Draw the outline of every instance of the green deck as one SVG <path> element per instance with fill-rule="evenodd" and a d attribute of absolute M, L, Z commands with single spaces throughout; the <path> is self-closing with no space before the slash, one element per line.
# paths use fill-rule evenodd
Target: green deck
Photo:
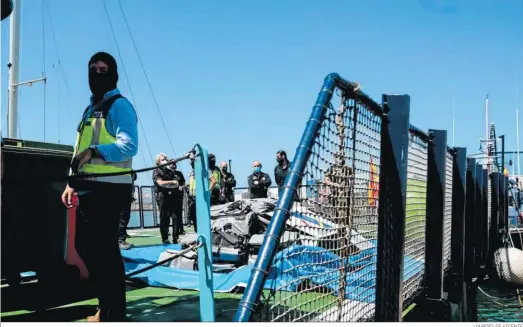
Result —
<path fill-rule="evenodd" d="M 97 301 L 85 288 L 76 290 L 72 294 L 49 292 L 49 298 L 45 300 L 45 305 L 53 307 L 53 309 L 37 310 L 34 298 L 36 283 L 27 283 L 22 285 L 21 289 L 15 293 L 7 285 L 3 285 L 1 289 L 2 304 L 1 321 L 36 322 L 51 321 L 55 322 L 76 321 L 85 321 L 87 316 L 94 314 L 96 310 Z M 198 292 L 163 288 L 130 286 L 129 284 L 127 294 L 128 317 L 131 321 L 144 322 L 168 322 L 172 321 L 195 322 L 200 321 L 199 312 L 199 299 Z M 232 321 L 232 320 L 242 294 L 230 294 L 216 293 L 216 321 Z M 136 245 L 148 245 L 161 243 L 158 229 L 141 231 L 130 231 L 131 237 L 128 241 Z M 55 307 L 53 303 L 60 303 Z"/>

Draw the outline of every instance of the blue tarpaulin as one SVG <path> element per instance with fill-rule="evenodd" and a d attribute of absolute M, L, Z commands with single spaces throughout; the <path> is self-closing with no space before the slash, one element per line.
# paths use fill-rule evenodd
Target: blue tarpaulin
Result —
<path fill-rule="evenodd" d="M 337 255 L 322 248 L 312 246 L 296 245 L 283 250 L 276 254 L 273 266 L 264 286 L 265 289 L 276 289 L 286 291 L 297 291 L 299 284 L 306 282 L 315 285 L 322 285 L 337 295 L 339 288 L 339 281 L 342 262 Z M 376 277 L 376 248 L 371 248 L 349 257 L 343 264 L 351 269 L 346 271 L 346 298 L 362 301 L 373 302 L 375 292 L 374 288 Z M 160 266 L 133 277 L 146 283 L 151 286 L 193 290 L 199 290 L 199 272 L 164 266 Z M 157 262 L 160 254 L 168 249 L 180 250 L 180 245 L 158 245 L 160 246 L 138 247 L 122 251 L 125 263 L 126 273 L 138 270 Z M 245 287 L 249 279 L 253 265 L 246 265 L 228 273 L 214 273 L 214 292 L 229 292 L 238 287 Z M 424 262 L 407 256 L 405 264 L 413 268 L 404 272 L 404 281 L 422 272 Z M 376 241 L 370 241 L 375 245 Z"/>

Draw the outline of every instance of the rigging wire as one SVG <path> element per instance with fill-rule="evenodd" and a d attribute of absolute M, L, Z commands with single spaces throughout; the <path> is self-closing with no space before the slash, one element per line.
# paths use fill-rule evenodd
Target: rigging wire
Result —
<path fill-rule="evenodd" d="M 114 30 L 106 4 L 105 0 L 102 0 L 107 18 L 110 26 L 111 31 L 117 50 L 118 55 L 122 64 L 123 71 L 129 88 L 130 93 L 140 126 L 143 134 L 147 149 L 148 150 L 151 162 L 154 163 L 154 158 L 151 152 L 147 137 L 140 117 L 137 109 L 136 100 L 134 96 L 130 82 L 121 53 Z M 140 148 L 140 152 L 145 164 L 147 164 L 147 162 Z"/>
<path fill-rule="evenodd" d="M 56 35 L 54 29 L 53 21 L 52 20 L 51 11 L 49 6 L 49 2 L 46 2 L 46 7 L 49 19 L 49 23 L 51 28 L 51 32 L 54 46 L 57 58 L 59 69 L 63 79 L 70 99 L 73 105 L 76 106 L 76 102 L 74 100 L 65 72 L 61 63 L 61 61 L 58 48 L 58 44 L 56 39 Z"/>
<path fill-rule="evenodd" d="M 159 105 L 154 94 L 153 90 L 146 71 L 135 41 L 125 14 L 121 4 L 120 0 L 117 0 L 118 4 L 126 25 L 128 31 L 139 60 L 142 69 L 146 79 L 149 88 L 157 110 L 159 115 L 165 131 L 174 156 L 175 152 L 174 147 L 170 138 L 168 130 L 166 126 L 162 115 L 160 111 Z"/>
<path fill-rule="evenodd" d="M 44 78 L 46 78 L 46 52 L 45 41 L 46 43 L 45 36 L 45 0 L 41 0 L 42 14 L 42 34 L 43 56 L 43 66 L 42 73 Z M 44 86 L 43 84 L 44 89 L 43 96 L 43 119 L 44 139 L 44 143 L 46 139 L 46 88 L 46 82 L 44 79 Z"/>
<path fill-rule="evenodd" d="M 58 95 L 57 100 L 58 98 L 58 113 L 57 117 L 58 123 L 58 143 L 61 144 L 61 119 L 61 81 L 58 77 L 58 73 L 56 71 L 56 67 L 53 63 L 53 68 L 55 77 L 57 77 Z"/>

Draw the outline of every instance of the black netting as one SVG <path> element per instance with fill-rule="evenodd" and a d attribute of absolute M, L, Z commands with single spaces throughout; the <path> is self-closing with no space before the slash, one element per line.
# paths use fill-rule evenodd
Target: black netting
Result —
<path fill-rule="evenodd" d="M 374 313 L 376 266 L 376 243 L 377 236 L 381 117 L 372 112 L 352 95 L 334 96 L 314 142 L 290 216 L 287 222 L 287 229 L 281 238 L 280 246 L 273 262 L 272 273 L 266 285 L 270 285 L 270 290 L 264 290 L 255 320 L 264 321 L 356 321 L 372 318 Z"/>
<path fill-rule="evenodd" d="M 427 189 L 427 172 L 428 148 L 427 141 L 411 131 L 408 152 L 407 175 L 405 242 L 404 276 L 408 276 L 403 285 L 403 298 L 408 299 L 420 289 L 424 273 L 424 266 L 418 264 L 425 261 L 425 248 Z"/>

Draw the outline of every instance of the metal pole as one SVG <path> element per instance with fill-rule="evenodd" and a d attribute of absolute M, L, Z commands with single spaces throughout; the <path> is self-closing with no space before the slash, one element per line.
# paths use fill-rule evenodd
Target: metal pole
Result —
<path fill-rule="evenodd" d="M 519 110 L 520 109 L 516 108 L 516 124 L 517 130 L 516 128 L 517 136 L 517 144 L 516 148 L 517 156 L 517 173 L 518 177 L 520 174 L 520 164 L 519 145 Z"/>
<path fill-rule="evenodd" d="M 9 77 L 8 100 L 8 138 L 17 138 L 18 109 L 18 93 L 17 95 L 19 68 L 19 50 L 20 28 L 20 22 L 21 6 L 22 0 L 13 0 L 13 11 L 10 23 L 10 44 L 8 70 Z"/>
<path fill-rule="evenodd" d="M 502 155 L 501 161 L 502 165 L 502 174 L 504 174 L 505 164 L 505 151 L 504 153 L 505 147 L 504 149 L 505 143 L 505 137 L 506 136 L 502 135 L 498 138 L 500 138 L 502 142 L 502 151 L 501 149 Z"/>
<path fill-rule="evenodd" d="M 228 160 L 229 166 L 229 171 L 232 175 L 232 165 L 231 167 L 232 160 L 230 159 Z"/>
<path fill-rule="evenodd" d="M 453 85 L 452 105 L 452 146 L 455 147 L 455 85 Z"/>
<path fill-rule="evenodd" d="M 198 263 L 200 286 L 200 316 L 202 322 L 215 322 L 215 311 L 213 287 L 212 241 L 210 209 L 210 198 L 208 174 L 208 151 L 196 144 L 198 156 L 195 161 L 195 179 L 197 187 L 196 190 L 196 215 L 198 230 L 197 236 L 199 241 L 202 245 L 198 250 Z"/>

